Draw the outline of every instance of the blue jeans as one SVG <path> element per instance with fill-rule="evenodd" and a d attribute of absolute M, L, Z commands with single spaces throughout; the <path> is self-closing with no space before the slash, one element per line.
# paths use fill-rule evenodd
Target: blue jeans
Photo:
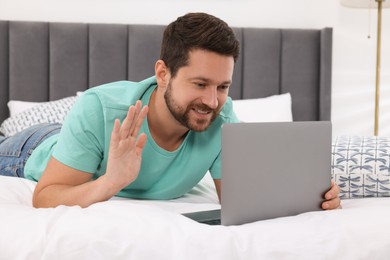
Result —
<path fill-rule="evenodd" d="M 24 167 L 27 160 L 30 156 L 35 148 L 44 141 L 44 140 L 53 135 L 59 133 L 62 125 L 60 124 L 53 124 L 46 123 L 42 124 L 35 125 L 16 134 L 10 137 L 6 137 L 0 136 L 0 175 L 7 176 L 24 177 Z"/>

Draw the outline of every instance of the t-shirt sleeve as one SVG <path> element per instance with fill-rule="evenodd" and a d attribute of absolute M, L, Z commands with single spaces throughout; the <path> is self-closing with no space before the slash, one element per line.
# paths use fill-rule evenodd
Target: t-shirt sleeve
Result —
<path fill-rule="evenodd" d="M 96 173 L 97 169 L 102 161 L 104 148 L 104 116 L 101 102 L 97 95 L 93 93 L 84 93 L 79 99 L 72 108 L 65 120 L 56 146 L 53 152 L 53 157 L 64 164 L 68 166 L 85 172 Z"/>
<path fill-rule="evenodd" d="M 221 154 L 220 152 L 212 165 L 210 169 L 210 173 L 213 179 L 221 179 Z"/>

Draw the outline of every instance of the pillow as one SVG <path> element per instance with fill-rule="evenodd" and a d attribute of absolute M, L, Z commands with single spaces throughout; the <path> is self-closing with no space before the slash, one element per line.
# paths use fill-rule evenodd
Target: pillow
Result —
<path fill-rule="evenodd" d="M 245 122 L 289 122 L 293 121 L 292 112 L 291 97 L 290 93 L 285 93 L 285 94 L 269 96 L 269 97 L 253 99 L 233 100 L 233 109 L 237 116 L 240 121 Z"/>
<path fill-rule="evenodd" d="M 9 109 L 10 117 L 11 117 L 35 106 L 46 102 L 34 102 L 24 101 L 14 100 L 10 100 L 7 104 L 7 105 Z M 77 91 L 76 94 L 77 97 L 81 96 L 84 92 L 85 91 Z"/>
<path fill-rule="evenodd" d="M 38 102 L 30 108 L 23 111 L 15 114 L 15 111 L 13 111 L 13 115 L 8 118 L 4 120 L 0 127 L 0 132 L 5 136 L 11 136 L 31 126 L 41 123 L 62 123 L 68 112 L 71 108 L 77 99 L 77 96 L 73 96 L 65 98 L 59 100 L 46 102 Z M 21 110 L 21 108 L 17 108 L 17 112 Z M 34 103 L 32 102 L 25 102 L 28 103 Z"/>
<path fill-rule="evenodd" d="M 11 117 L 33 107 L 42 103 L 43 102 L 30 102 L 24 101 L 12 100 L 7 103 L 8 109 L 9 107 L 10 117 Z"/>
<path fill-rule="evenodd" d="M 345 199 L 351 198 L 374 197 L 385 197 L 390 196 L 390 137 L 360 136 L 338 136 L 333 140 L 332 151 L 332 160 L 331 165 L 332 177 L 340 188 L 340 198 Z"/>

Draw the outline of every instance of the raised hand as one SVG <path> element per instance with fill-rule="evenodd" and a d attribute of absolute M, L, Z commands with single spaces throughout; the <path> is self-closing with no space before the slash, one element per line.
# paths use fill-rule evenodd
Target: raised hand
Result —
<path fill-rule="evenodd" d="M 137 177 L 141 166 L 142 156 L 142 152 L 147 140 L 146 134 L 142 133 L 138 136 L 141 127 L 143 122 L 146 117 L 148 110 L 147 106 L 142 107 L 142 102 L 138 100 L 134 106 L 130 106 L 126 117 L 121 125 L 118 119 L 115 120 L 114 126 L 111 137 L 106 173 L 104 176 L 107 183 L 118 192 L 123 188 L 133 182 Z"/>

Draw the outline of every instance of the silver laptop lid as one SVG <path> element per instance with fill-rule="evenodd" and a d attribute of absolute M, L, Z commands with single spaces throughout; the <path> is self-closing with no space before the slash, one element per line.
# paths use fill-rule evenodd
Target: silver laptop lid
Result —
<path fill-rule="evenodd" d="M 221 221 L 223 225 L 234 225 L 272 218 L 294 215 L 309 211 L 320 210 L 324 194 L 330 188 L 331 158 L 331 122 L 317 121 L 314 122 L 249 123 L 225 124 L 222 129 L 222 174 Z"/>

